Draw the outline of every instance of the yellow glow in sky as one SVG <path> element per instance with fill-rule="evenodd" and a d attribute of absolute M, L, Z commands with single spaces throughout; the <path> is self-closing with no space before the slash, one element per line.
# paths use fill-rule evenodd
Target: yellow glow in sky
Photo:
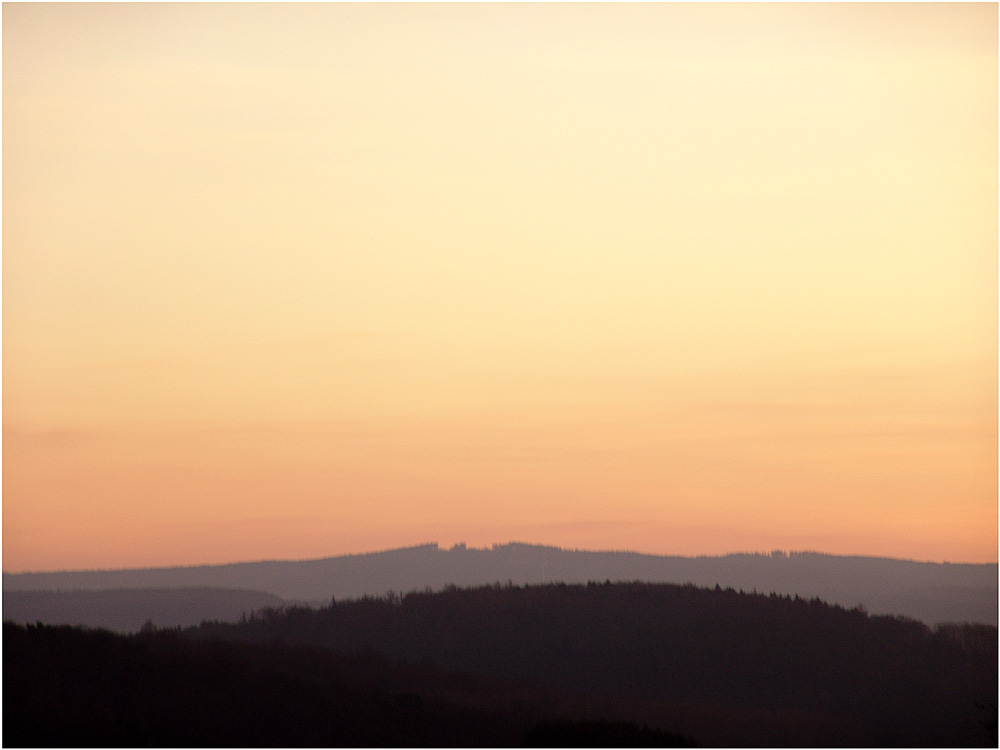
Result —
<path fill-rule="evenodd" d="M 779 548 L 957 561 L 997 561 L 997 5 L 985 4 L 571 4 L 159 4 L 5 4 L 3 10 L 3 566 L 6 571 L 199 563 L 328 555 L 420 543 L 522 541 L 679 554 Z"/>

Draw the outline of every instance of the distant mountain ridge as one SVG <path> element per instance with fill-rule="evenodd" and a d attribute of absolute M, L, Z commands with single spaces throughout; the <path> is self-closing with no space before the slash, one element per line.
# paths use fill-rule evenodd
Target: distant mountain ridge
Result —
<path fill-rule="evenodd" d="M 297 561 L 267 561 L 186 567 L 3 574 L 3 592 L 42 590 L 67 592 L 73 590 L 211 588 L 248 589 L 265 592 L 291 602 L 328 603 L 333 596 L 338 599 L 397 592 L 510 582 L 520 585 L 546 582 L 631 581 L 663 582 L 813 597 L 846 607 L 862 605 L 874 614 L 903 615 L 928 622 L 977 622 L 998 624 L 998 566 L 994 564 L 950 564 L 806 552 L 742 553 L 711 557 L 662 556 L 630 552 L 586 551 L 514 542 L 480 549 L 457 545 L 447 550 L 433 543 L 379 552 Z"/>

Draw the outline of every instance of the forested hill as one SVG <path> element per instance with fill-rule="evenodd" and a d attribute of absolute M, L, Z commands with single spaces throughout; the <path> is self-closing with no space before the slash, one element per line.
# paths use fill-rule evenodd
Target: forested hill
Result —
<path fill-rule="evenodd" d="M 356 652 L 372 650 L 410 661 L 506 678 L 532 678 L 561 690 L 616 697 L 631 704 L 636 720 L 672 720 L 681 733 L 709 744 L 743 744 L 735 727 L 725 730 L 708 717 L 742 711 L 754 716 L 783 715 L 800 730 L 803 723 L 818 728 L 811 744 L 836 744 L 946 746 L 996 743 L 997 629 L 990 626 L 950 626 L 932 630 L 922 623 L 901 618 L 872 616 L 814 600 L 663 584 L 591 584 L 586 585 L 496 586 L 337 602 L 318 610 L 303 608 L 268 611 L 237 624 L 206 624 L 189 634 L 248 642 L 301 644 Z M 701 722 L 676 707 L 680 705 L 702 707 Z M 762 744 L 782 744 L 774 737 L 764 738 Z"/>
<path fill-rule="evenodd" d="M 329 599 L 383 594 L 390 589 L 403 592 L 454 585 L 473 586 L 509 581 L 518 585 L 555 581 L 574 583 L 639 580 L 726 587 L 819 598 L 850 608 L 862 603 L 871 613 L 901 614 L 931 623 L 971 621 L 997 625 L 998 597 L 998 569 L 996 564 L 948 564 L 865 557 L 848 557 L 813 553 L 735 554 L 716 557 L 672 557 L 623 552 L 594 552 L 512 543 L 481 550 L 459 545 L 447 550 L 432 544 L 389 551 L 312 560 L 254 562 L 225 565 L 125 570 L 3 574 L 3 591 L 46 590 L 52 591 L 206 587 L 261 590 L 288 601 L 326 603 Z"/>
<path fill-rule="evenodd" d="M 11 746 L 672 746 L 996 746 L 997 629 L 987 625 L 954 625 L 933 629 L 910 619 L 874 616 L 812 600 L 665 584 L 593 583 L 588 585 L 496 586 L 339 601 L 320 609 L 301 607 L 268 609 L 235 623 L 207 623 L 193 629 L 146 630 L 130 637 L 66 627 L 3 625 L 4 744 Z"/>
<path fill-rule="evenodd" d="M 70 626 L 20 625 L 3 623 L 3 739 L 5 747 L 514 747 L 529 741 L 531 746 L 650 747 L 685 747 L 694 744 L 690 738 L 615 718 L 615 708 L 606 702 L 577 700 L 526 684 L 438 670 L 432 666 L 401 663 L 374 653 L 347 655 L 324 649 L 290 648 L 282 644 L 241 644 L 189 639 L 173 629 L 125 636 Z"/>

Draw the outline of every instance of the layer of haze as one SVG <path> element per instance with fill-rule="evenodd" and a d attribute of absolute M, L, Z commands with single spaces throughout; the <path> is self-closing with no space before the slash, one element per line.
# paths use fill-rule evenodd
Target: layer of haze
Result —
<path fill-rule="evenodd" d="M 455 5 L 5 4 L 3 12 L 3 564 L 5 571 L 184 564 L 331 555 L 434 541 L 479 544 L 511 540 L 684 555 L 778 548 L 958 561 L 997 561 L 997 5 Z"/>

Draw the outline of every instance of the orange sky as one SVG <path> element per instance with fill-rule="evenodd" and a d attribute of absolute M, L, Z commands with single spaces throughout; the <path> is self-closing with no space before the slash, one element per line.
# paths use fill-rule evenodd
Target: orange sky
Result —
<path fill-rule="evenodd" d="M 332 555 L 426 542 L 484 544 L 517 540 L 583 548 L 690 554 L 781 548 L 952 561 L 997 561 L 997 5 L 884 5 L 454 5 L 8 4 L 3 6 L 3 569 L 7 571 L 184 564 Z"/>

